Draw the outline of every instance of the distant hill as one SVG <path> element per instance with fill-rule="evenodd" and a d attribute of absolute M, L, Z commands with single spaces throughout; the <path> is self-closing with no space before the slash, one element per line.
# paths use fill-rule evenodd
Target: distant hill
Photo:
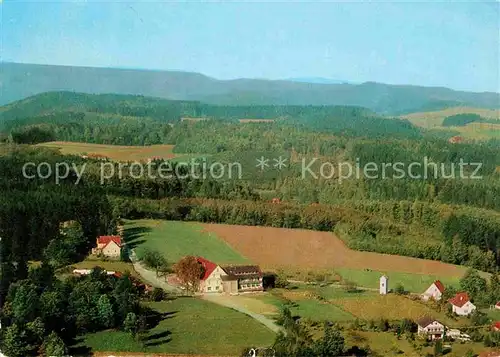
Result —
<path fill-rule="evenodd" d="M 240 79 L 232 80 L 219 80 L 197 73 L 183 72 L 61 66 L 8 63 L 0 63 L 0 106 L 40 93 L 51 91 L 72 91 L 98 94 L 109 93 L 141 95 L 179 100 L 195 100 L 211 104 L 232 105 L 344 105 L 365 107 L 382 114 L 398 115 L 431 107 L 435 110 L 455 106 L 470 106 L 484 108 L 500 108 L 500 93 L 473 93 L 437 87 L 424 87 L 404 85 L 390 85 L 370 82 L 361 84 L 329 84 L 307 83 L 283 80 Z"/>
<path fill-rule="evenodd" d="M 305 83 L 326 84 L 353 84 L 352 82 L 343 80 L 332 79 L 320 77 L 301 77 L 299 78 L 291 78 L 287 79 L 288 81 Z"/>

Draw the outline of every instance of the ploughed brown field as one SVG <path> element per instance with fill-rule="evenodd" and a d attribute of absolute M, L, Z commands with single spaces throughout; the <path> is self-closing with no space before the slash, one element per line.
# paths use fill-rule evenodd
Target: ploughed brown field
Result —
<path fill-rule="evenodd" d="M 449 276 L 462 276 L 464 271 L 462 267 L 435 261 L 392 255 L 351 250 L 337 237 L 333 233 L 313 231 L 300 229 L 290 229 L 267 227 L 241 226 L 218 224 L 204 224 L 204 230 L 214 233 L 243 255 L 266 269 L 281 268 L 304 268 L 308 269 L 321 268 L 334 268 L 369 269 L 379 271 L 396 271 L 410 273 Z"/>
<path fill-rule="evenodd" d="M 115 161 L 146 161 L 149 159 L 155 158 L 170 159 L 176 157 L 172 152 L 174 145 L 131 146 L 109 145 L 74 142 L 69 142 L 57 141 L 55 142 L 49 142 L 37 145 L 46 147 L 59 149 L 62 154 L 79 155 L 83 155 L 84 154 L 90 156 L 94 155 L 103 156 Z"/>
<path fill-rule="evenodd" d="M 198 355 L 190 355 L 168 354 L 145 353 L 139 352 L 93 352 L 91 357 L 225 357 L 223 356 Z"/>

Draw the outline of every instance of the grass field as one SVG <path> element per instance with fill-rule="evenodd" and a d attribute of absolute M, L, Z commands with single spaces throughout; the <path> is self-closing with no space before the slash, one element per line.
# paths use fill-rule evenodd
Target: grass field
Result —
<path fill-rule="evenodd" d="M 175 300 L 149 304 L 151 307 L 161 313 L 168 314 L 158 325 L 149 331 L 144 342 L 142 343 L 131 338 L 126 333 L 117 331 L 105 331 L 86 335 L 78 346 L 88 346 L 94 351 L 133 352 L 224 355 L 228 356 L 238 356 L 244 347 L 253 346 L 268 346 L 274 341 L 274 333 L 253 319 L 239 312 L 197 298 L 179 298 Z"/>
<path fill-rule="evenodd" d="M 407 119 L 414 124 L 421 127 L 428 128 L 438 127 L 442 125 L 443 120 L 447 117 L 452 115 L 468 113 L 477 114 L 485 118 L 492 119 L 500 119 L 500 110 L 495 110 L 478 108 L 466 107 L 455 107 L 442 110 L 429 112 L 424 112 L 412 113 L 401 117 Z"/>
<path fill-rule="evenodd" d="M 279 309 L 282 307 L 286 299 L 293 301 L 296 305 L 290 308 L 293 315 L 298 316 L 316 321 L 322 321 L 326 320 L 338 322 L 345 322 L 354 320 L 355 316 L 348 312 L 344 311 L 341 307 L 330 304 L 326 302 L 322 302 L 313 298 L 307 296 L 308 289 L 304 289 L 289 291 L 281 289 L 275 289 L 272 293 L 268 293 L 260 296 L 248 297 L 257 300 L 259 300 L 268 305 L 274 306 Z"/>
<path fill-rule="evenodd" d="M 398 355 L 408 357 L 420 357 L 421 355 L 414 350 L 409 342 L 403 339 L 398 339 L 393 333 L 357 331 L 349 331 L 346 335 L 346 344 L 349 346 L 355 346 L 362 347 L 365 345 L 369 345 L 372 350 L 383 356 L 393 356 Z M 402 351 L 402 353 L 397 353 L 397 351 Z"/>
<path fill-rule="evenodd" d="M 349 249 L 341 240 L 332 233 L 295 229 L 291 229 L 213 224 L 203 224 L 204 229 L 215 234 L 226 241 L 233 249 L 265 268 L 274 269 L 300 269 L 309 270 L 330 268 L 336 270 L 340 267 L 360 271 L 368 269 L 380 272 L 386 272 L 390 275 L 394 272 L 423 275 L 431 275 L 430 281 L 437 277 L 454 279 L 462 277 L 466 268 L 440 262 L 393 255 L 357 251 Z M 378 282 L 378 277 L 374 280 Z"/>
<path fill-rule="evenodd" d="M 84 155 L 82 154 L 96 154 L 103 155 L 115 161 L 146 161 L 153 157 L 158 157 L 166 159 L 173 159 L 176 155 L 172 153 L 173 145 L 132 146 L 128 146 L 106 145 L 85 143 L 73 142 L 48 142 L 37 145 L 40 146 L 59 149 L 62 154 Z"/>
<path fill-rule="evenodd" d="M 482 311 L 487 314 L 489 318 L 490 318 L 495 321 L 500 321 L 500 310 L 496 309 L 491 309 L 493 310 L 487 309 Z"/>
<path fill-rule="evenodd" d="M 197 223 L 153 220 L 139 220 L 135 221 L 126 221 L 124 235 L 127 242 L 136 252 L 140 259 L 145 249 L 156 250 L 160 252 L 165 256 L 169 263 L 174 263 L 184 256 L 189 255 L 202 256 L 219 264 L 239 264 L 250 263 L 250 260 L 231 248 L 227 243 L 220 239 L 216 234 L 206 231 L 202 225 Z"/>
<path fill-rule="evenodd" d="M 389 320 L 400 320 L 404 318 L 415 320 L 425 316 L 430 316 L 438 319 L 444 323 L 454 327 L 459 323 L 447 317 L 443 314 L 432 309 L 422 302 L 418 301 L 414 301 L 406 297 L 393 294 L 387 295 L 377 295 L 368 297 L 333 299 L 330 302 L 362 320 L 376 320 L 381 318 L 385 318 Z"/>
<path fill-rule="evenodd" d="M 303 318 L 308 318 L 314 320 L 325 320 L 337 322 L 345 322 L 354 320 L 355 316 L 351 313 L 347 311 L 345 311 L 342 307 L 314 300 L 303 300 L 296 302 L 297 307 L 292 307 L 291 310 L 292 314 L 297 315 Z"/>
<path fill-rule="evenodd" d="M 354 282 L 359 286 L 377 289 L 379 278 L 383 274 L 388 275 L 391 289 L 400 282 L 408 292 L 422 292 L 435 280 L 440 280 L 446 285 L 457 285 L 466 268 L 440 262 L 407 257 L 356 251 L 347 248 L 343 242 L 330 232 L 323 232 L 262 227 L 238 226 L 154 220 L 126 221 L 125 228 L 125 239 L 140 257 L 146 249 L 157 250 L 163 253 L 169 262 L 174 262 L 186 255 L 199 255 L 220 264 L 243 264 L 253 262 L 259 264 L 263 269 L 318 270 L 330 270 L 343 278 Z"/>
<path fill-rule="evenodd" d="M 335 271 L 344 279 L 354 282 L 359 286 L 370 288 L 379 288 L 379 277 L 385 274 L 389 276 L 389 288 L 393 289 L 399 284 L 403 285 L 406 291 L 417 293 L 424 292 L 435 280 L 439 280 L 446 286 L 451 286 L 458 287 L 461 276 L 445 276 L 417 274 L 403 273 L 405 272 L 387 271 L 360 270 L 344 268 L 337 268 Z"/>

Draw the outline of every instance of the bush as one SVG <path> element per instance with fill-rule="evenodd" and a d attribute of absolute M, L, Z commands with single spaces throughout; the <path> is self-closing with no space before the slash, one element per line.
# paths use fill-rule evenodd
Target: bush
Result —
<path fill-rule="evenodd" d="M 163 300 L 165 296 L 165 294 L 162 288 L 155 287 L 151 293 L 150 298 L 151 302 L 152 301 L 158 302 Z"/>
<path fill-rule="evenodd" d="M 281 271 L 276 275 L 275 283 L 275 287 L 278 288 L 287 288 L 290 284 L 287 279 L 286 275 Z"/>
<path fill-rule="evenodd" d="M 357 292 L 358 290 L 356 283 L 352 281 L 348 280 L 344 280 L 344 288 L 346 292 L 351 293 Z"/>
<path fill-rule="evenodd" d="M 400 283 L 398 283 L 395 288 L 394 291 L 396 294 L 401 295 L 405 295 L 407 293 L 404 288 L 404 286 Z"/>

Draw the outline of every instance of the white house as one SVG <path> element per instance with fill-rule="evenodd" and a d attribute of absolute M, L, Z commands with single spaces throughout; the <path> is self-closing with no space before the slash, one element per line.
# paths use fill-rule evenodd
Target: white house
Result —
<path fill-rule="evenodd" d="M 459 293 L 458 293 L 452 298 L 448 301 L 451 303 L 453 312 L 460 316 L 467 316 L 474 312 L 476 310 L 476 306 L 471 302 L 467 292 L 461 292 Z"/>
<path fill-rule="evenodd" d="M 222 277 L 227 275 L 221 267 L 214 263 L 210 261 L 200 257 L 198 257 L 197 260 L 203 267 L 204 272 L 203 276 L 200 281 L 200 285 L 199 290 L 204 293 L 218 292 L 222 292 L 223 288 L 223 284 Z"/>
<path fill-rule="evenodd" d="M 203 266 L 203 275 L 200 280 L 200 284 L 199 291 L 202 293 L 218 293 L 237 294 L 241 292 L 254 292 L 263 290 L 263 284 L 262 273 L 259 267 L 255 265 L 235 266 L 230 266 L 222 267 L 208 260 L 201 257 L 197 257 L 197 262 Z"/>
<path fill-rule="evenodd" d="M 423 336 L 428 339 L 432 340 L 439 339 L 443 339 L 445 331 L 445 326 L 438 321 L 432 318 L 428 317 L 424 317 L 417 321 L 418 329 L 418 335 Z"/>
<path fill-rule="evenodd" d="M 101 236 L 96 239 L 96 248 L 92 248 L 92 254 L 98 255 L 101 254 L 108 257 L 115 258 L 119 258 L 121 254 L 121 250 L 123 246 L 122 240 L 120 236 Z"/>
<path fill-rule="evenodd" d="M 427 301 L 431 299 L 438 301 L 441 299 L 445 289 L 444 285 L 438 280 L 435 280 L 429 287 L 421 296 L 423 300 Z"/>
<path fill-rule="evenodd" d="M 388 277 L 384 275 L 380 278 L 380 280 L 379 293 L 382 295 L 386 295 L 388 292 Z"/>
<path fill-rule="evenodd" d="M 494 309 L 500 309 L 500 302 L 497 302 L 494 307 L 496 308 Z"/>

